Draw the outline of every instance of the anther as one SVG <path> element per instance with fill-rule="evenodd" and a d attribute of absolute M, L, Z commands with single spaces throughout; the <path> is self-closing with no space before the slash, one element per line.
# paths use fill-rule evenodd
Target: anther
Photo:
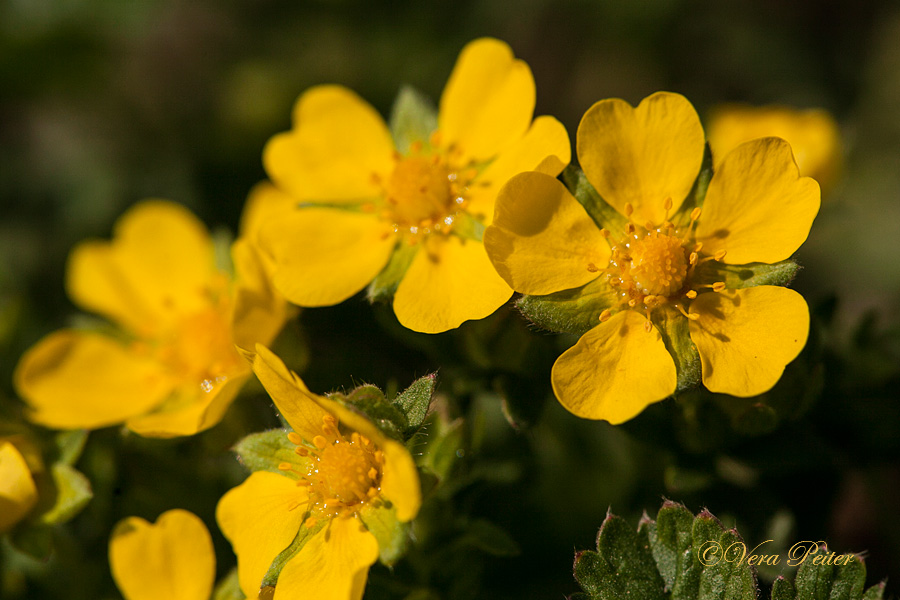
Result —
<path fill-rule="evenodd" d="M 635 233 L 636 229 L 635 225 L 631 223 L 628 223 L 625 229 L 626 229 L 626 234 L 630 235 Z"/>
<path fill-rule="evenodd" d="M 627 218 L 630 218 L 634 211 L 634 206 L 630 203 L 626 203 L 624 207 L 624 213 Z"/>
<path fill-rule="evenodd" d="M 697 292 L 694 290 L 690 290 L 685 293 L 686 298 L 693 299 L 697 297 Z"/>
<path fill-rule="evenodd" d="M 303 441 L 301 436 L 292 430 L 287 436 L 290 442 L 295 445 L 300 445 Z"/>
<path fill-rule="evenodd" d="M 671 197 L 667 197 L 664 201 L 663 205 L 665 210 L 667 211 L 671 209 L 673 205 L 673 202 Z"/>
<path fill-rule="evenodd" d="M 652 324 L 650 320 L 645 320 L 644 324 L 644 328 L 645 332 L 649 333 L 651 332 L 653 328 Z"/>
<path fill-rule="evenodd" d="M 610 234 L 610 233 L 607 229 L 603 228 L 601 228 L 599 233 L 600 233 L 601 236 L 605 238 L 609 238 Z"/>
<path fill-rule="evenodd" d="M 726 256 L 727 252 L 727 251 L 723 249 L 718 251 L 714 254 L 714 259 L 717 261 L 722 261 L 725 256 Z"/>
<path fill-rule="evenodd" d="M 373 466 L 368 472 L 367 474 L 369 478 L 369 479 L 374 480 L 373 481 L 377 479 L 378 475 L 378 471 Z"/>
<path fill-rule="evenodd" d="M 654 229 L 654 225 L 653 222 L 648 220 L 645 224 L 644 228 L 648 230 L 650 230 Z"/>
<path fill-rule="evenodd" d="M 327 440 L 323 436 L 317 435 L 312 440 L 313 444 L 320 450 L 325 448 L 328 444 Z"/>
<path fill-rule="evenodd" d="M 278 465 L 278 469 L 282 471 L 291 471 L 293 470 L 293 466 L 289 463 L 285 462 L 283 462 Z"/>
<path fill-rule="evenodd" d="M 600 271 L 599 270 L 599 268 L 593 263 L 589 263 L 587 266 L 587 270 L 592 273 Z"/>
<path fill-rule="evenodd" d="M 689 263 L 692 265 L 696 265 L 698 261 L 698 256 L 697 252 L 692 252 L 689 257 Z"/>
<path fill-rule="evenodd" d="M 295 449 L 295 453 L 301 456 L 305 457 L 309 455 L 309 452 L 307 448 L 302 447 L 298 447 Z"/>
<path fill-rule="evenodd" d="M 608 309 L 605 309 L 600 313 L 599 318 L 600 322 L 604 322 L 608 320 L 611 316 L 611 310 L 607 308 Z"/>
<path fill-rule="evenodd" d="M 690 219 L 692 222 L 698 220 L 700 216 L 702 211 L 701 207 L 697 207 L 692 210 L 692 211 L 690 215 Z"/>
<path fill-rule="evenodd" d="M 723 282 L 717 282 L 713 284 L 712 288 L 714 292 L 721 292 L 726 289 L 726 284 Z"/>

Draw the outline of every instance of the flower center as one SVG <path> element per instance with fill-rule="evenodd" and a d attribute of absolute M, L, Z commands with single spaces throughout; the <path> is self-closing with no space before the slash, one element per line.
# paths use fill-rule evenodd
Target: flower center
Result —
<path fill-rule="evenodd" d="M 455 196 L 453 183 L 450 171 L 441 161 L 419 156 L 403 158 L 398 162 L 385 187 L 389 208 L 396 224 L 402 226 L 413 226 L 428 222 L 438 222 L 452 210 Z"/>
<path fill-rule="evenodd" d="M 599 317 L 601 322 L 608 320 L 614 311 L 625 307 L 646 311 L 645 331 L 652 331 L 651 312 L 658 307 L 669 305 L 690 319 L 697 319 L 696 315 L 690 314 L 687 309 L 690 303 L 701 290 L 711 289 L 717 293 L 725 289 L 725 282 L 701 283 L 696 276 L 696 268 L 701 264 L 712 260 L 721 261 L 726 252 L 722 249 L 714 255 L 700 258 L 701 244 L 692 242 L 693 227 L 701 215 L 701 208 L 695 208 L 690 214 L 690 223 L 681 231 L 668 219 L 668 213 L 672 206 L 671 199 L 667 199 L 664 204 L 666 216 L 661 226 L 647 223 L 642 227 L 632 222 L 633 206 L 626 204 L 624 214 L 629 220 L 622 238 L 617 242 L 610 242 L 611 253 L 609 265 L 604 271 L 608 283 L 616 292 L 619 299 L 617 305 L 603 310 Z M 595 273 L 600 270 L 596 265 L 588 264 L 587 269 Z M 608 230 L 602 229 L 601 234 L 608 239 L 611 235 Z"/>
<path fill-rule="evenodd" d="M 671 296 L 682 287 L 687 273 L 687 261 L 681 238 L 652 231 L 647 236 L 633 244 L 630 253 L 631 261 L 629 274 L 639 291 L 647 295 Z"/>
<path fill-rule="evenodd" d="M 294 451 L 299 455 L 306 458 L 305 466 L 298 470 L 290 463 L 281 463 L 278 469 L 295 472 L 299 476 L 298 485 L 308 488 L 309 509 L 312 514 L 306 525 L 312 526 L 318 518 L 333 517 L 343 514 L 354 514 L 366 503 L 376 498 L 379 494 L 385 455 L 368 439 L 354 431 L 347 437 L 339 432 L 337 419 L 329 414 L 323 417 L 322 434 L 313 438 L 311 447 L 294 431 L 288 435 L 290 441 L 298 446 Z"/>

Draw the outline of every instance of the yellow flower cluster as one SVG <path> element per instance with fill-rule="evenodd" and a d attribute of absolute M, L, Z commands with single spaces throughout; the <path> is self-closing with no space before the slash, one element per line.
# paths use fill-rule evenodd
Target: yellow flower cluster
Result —
<path fill-rule="evenodd" d="M 769 390 L 806 343 L 809 312 L 802 296 L 780 285 L 754 285 L 733 273 L 787 260 L 803 244 L 819 208 L 819 185 L 797 169 L 807 158 L 782 139 L 738 132 L 722 117 L 712 129 L 713 175 L 704 179 L 706 137 L 694 107 L 681 95 L 657 92 L 634 108 L 622 100 L 601 100 L 585 113 L 577 132 L 577 156 L 587 184 L 577 195 L 557 179 L 571 159 L 569 135 L 553 117 L 533 117 L 536 89 L 530 69 L 501 41 L 481 38 L 464 47 L 444 89 L 432 128 L 400 141 L 372 107 L 350 90 L 333 85 L 311 88 L 296 101 L 292 130 L 273 137 L 263 153 L 270 180 L 251 192 L 240 237 L 231 248 L 232 267 L 217 264 L 213 241 L 203 225 L 184 208 L 161 200 L 140 203 L 119 220 L 112 241 L 85 241 L 71 253 L 66 288 L 75 303 L 106 318 L 115 327 L 63 330 L 50 334 L 23 356 L 14 380 L 34 422 L 54 429 L 98 428 L 120 423 L 146 437 L 193 435 L 217 424 L 253 371 L 293 430 L 285 436 L 295 450 L 275 471 L 256 471 L 220 500 L 216 520 L 238 556 L 238 585 L 248 597 L 256 597 L 275 561 L 297 545 L 277 573 L 275 600 L 300 597 L 359 599 L 381 549 L 372 528 L 414 520 L 421 502 L 417 467 L 405 446 L 341 403 L 315 394 L 267 348 L 291 314 L 288 302 L 309 308 L 342 303 L 390 270 L 389 293 L 398 322 L 416 332 L 440 333 L 492 314 L 516 292 L 539 300 L 565 291 L 592 316 L 581 340 L 559 357 L 552 371 L 552 387 L 561 404 L 578 416 L 621 423 L 676 392 L 694 360 L 709 391 L 753 396 Z M 120 524 L 109 545 L 112 572 L 127 598 L 207 598 L 215 571 L 208 531 L 196 517 L 182 511 L 165 513 L 155 526 L 136 518 Z M 36 502 L 28 466 L 15 446 L 0 442 L 1 530 L 10 527 Z"/>

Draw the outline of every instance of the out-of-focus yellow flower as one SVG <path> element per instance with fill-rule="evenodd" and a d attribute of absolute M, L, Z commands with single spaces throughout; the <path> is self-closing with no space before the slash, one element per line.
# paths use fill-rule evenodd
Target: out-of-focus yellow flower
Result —
<path fill-rule="evenodd" d="M 126 600 L 208 600 L 212 592 L 215 578 L 215 555 L 210 535 L 202 520 L 188 511 L 177 509 L 162 513 L 154 525 L 138 517 L 130 517 L 117 524 L 109 543 L 109 559 L 113 578 Z"/>
<path fill-rule="evenodd" d="M 385 521 L 408 522 L 416 516 L 421 500 L 417 470 L 409 453 L 402 444 L 383 435 L 369 420 L 328 398 L 311 393 L 297 375 L 287 369 L 281 360 L 263 346 L 258 346 L 252 368 L 293 430 L 287 437 L 296 448 L 292 461 L 280 464 L 280 473 L 261 471 L 252 473 L 244 483 L 225 494 L 218 505 L 217 519 L 224 534 L 230 540 L 237 555 L 240 587 L 248 597 L 257 597 L 262 582 L 274 559 L 298 539 L 304 543 L 282 568 L 275 587 L 274 599 L 310 598 L 359 599 L 363 593 L 369 568 L 379 556 L 379 544 L 370 527 L 384 527 Z"/>
<path fill-rule="evenodd" d="M 11 441 L 0 439 L 0 533 L 6 532 L 27 515 L 37 503 L 38 493 L 32 473 L 25 456 Z"/>
<path fill-rule="evenodd" d="M 707 127 L 708 140 L 717 167 L 729 152 L 744 142 L 763 137 L 779 137 L 787 141 L 791 146 L 801 174 L 816 179 L 824 191 L 828 191 L 838 178 L 842 167 L 842 147 L 840 131 L 834 118 L 827 112 L 821 109 L 799 110 L 783 106 L 768 106 L 756 107 L 736 104 L 719 106 L 710 112 Z"/>
<path fill-rule="evenodd" d="M 194 434 L 217 424 L 251 372 L 234 345 L 252 348 L 256 342 L 271 342 L 289 314 L 288 305 L 272 287 L 263 257 L 246 236 L 232 244 L 233 276 L 217 267 L 213 242 L 203 224 L 184 207 L 167 201 L 146 201 L 133 207 L 116 223 L 113 241 L 85 241 L 70 254 L 67 272 L 67 291 L 76 304 L 102 315 L 119 327 L 114 333 L 69 328 L 49 334 L 23 355 L 14 375 L 18 391 L 30 406 L 30 420 L 57 429 L 97 428 L 124 422 L 132 430 L 144 436 L 165 437 Z"/>
<path fill-rule="evenodd" d="M 274 218 L 262 229 L 262 240 L 276 261 L 275 284 L 290 301 L 302 306 L 324 306 L 339 303 L 365 288 L 389 263 L 403 274 L 393 296 L 393 308 L 401 324 L 413 330 L 434 333 L 456 328 L 464 321 L 489 316 L 513 294 L 491 266 L 481 243 L 481 231 L 491 218 L 497 191 L 514 173 L 535 169 L 555 177 L 570 160 L 570 143 L 564 127 L 551 116 L 532 120 L 536 89 L 530 69 L 501 41 L 481 38 L 464 47 L 441 97 L 436 129 L 425 139 L 413 141 L 406 155 L 399 153 L 386 124 L 373 108 L 348 89 L 336 86 L 318 86 L 301 95 L 293 112 L 294 129 L 274 137 L 264 151 L 264 165 L 273 182 L 300 207 Z"/>
<path fill-rule="evenodd" d="M 498 271 L 515 290 L 530 295 L 544 295 L 600 281 L 586 302 L 606 302 L 598 323 L 558 359 L 552 371 L 552 385 L 561 404 L 578 416 L 620 423 L 634 417 L 649 404 L 664 399 L 676 390 L 677 372 L 673 354 L 695 345 L 702 368 L 702 379 L 708 390 L 749 397 L 770 389 L 807 342 L 809 315 L 804 298 L 789 288 L 767 285 L 747 288 L 738 272 L 724 282 L 731 266 L 787 260 L 804 241 L 819 207 L 819 186 L 810 178 L 800 177 L 788 143 L 775 137 L 744 143 L 726 156 L 710 180 L 702 209 L 686 202 L 700 171 L 704 152 L 703 129 L 691 104 L 679 94 L 657 93 L 643 100 L 637 109 L 618 99 L 600 101 L 585 113 L 578 130 L 577 155 L 587 178 L 607 204 L 608 228 L 601 228 L 559 181 L 542 173 L 524 173 L 513 178 L 500 192 L 493 224 L 485 233 L 485 246 Z"/>

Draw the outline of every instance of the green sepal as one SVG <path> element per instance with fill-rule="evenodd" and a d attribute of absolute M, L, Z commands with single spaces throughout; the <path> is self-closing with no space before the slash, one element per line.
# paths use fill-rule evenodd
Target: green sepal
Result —
<path fill-rule="evenodd" d="M 584 286 L 541 296 L 531 296 L 525 295 L 516 301 L 516 306 L 525 317 L 535 325 L 549 331 L 582 335 L 600 323 L 599 318 L 603 310 L 617 306 L 618 302 L 617 295 L 601 276 Z"/>
<path fill-rule="evenodd" d="M 238 573 L 235 567 L 217 584 L 213 593 L 212 600 L 245 600 L 245 597 L 240 587 Z"/>
<path fill-rule="evenodd" d="M 360 412 L 384 434 L 388 437 L 403 441 L 403 434 L 409 427 L 406 416 L 400 409 L 387 399 L 382 391 L 374 385 L 366 384 L 356 388 L 347 395 L 337 394 L 328 395 L 332 399 L 338 401 L 352 409 Z"/>
<path fill-rule="evenodd" d="M 437 128 L 437 111 L 432 100 L 411 86 L 405 84 L 400 89 L 392 107 L 389 126 L 397 150 L 402 154 L 407 154 L 413 142 L 421 142 L 426 152 L 430 147 L 430 136 Z"/>
<path fill-rule="evenodd" d="M 484 223 L 474 216 L 466 212 L 460 212 L 454 214 L 453 234 L 459 237 L 464 241 L 472 240 L 482 244 L 485 228 Z"/>
<path fill-rule="evenodd" d="M 288 463 L 303 468 L 307 461 L 295 452 L 296 446 L 288 438 L 288 431 L 281 429 L 273 429 L 267 431 L 250 434 L 238 441 L 232 449 L 236 454 L 240 463 L 251 472 L 262 471 L 276 473 L 293 478 L 300 477 L 291 471 L 282 471 L 277 467 L 282 463 Z"/>
<path fill-rule="evenodd" d="M 419 428 L 424 422 L 431 404 L 436 384 L 436 373 L 432 373 L 416 380 L 405 390 L 393 399 L 393 403 L 406 417 L 407 426 L 404 432 L 407 436 Z"/>
<path fill-rule="evenodd" d="M 380 563 L 391 566 L 405 554 L 410 539 L 408 523 L 403 523 L 397 520 L 395 507 L 382 504 L 376 508 L 368 504 L 360 513 L 360 517 L 369 532 L 373 534 L 378 542 Z"/>
<path fill-rule="evenodd" d="M 80 457 L 82 453 L 88 437 L 88 432 L 85 430 L 72 430 L 57 433 L 54 437 L 54 446 L 55 456 L 52 457 L 54 462 L 59 462 L 71 466 L 75 464 Z"/>
<path fill-rule="evenodd" d="M 690 214 L 694 209 L 703 205 L 713 173 L 712 162 L 712 155 L 709 145 L 705 144 L 703 157 L 700 170 L 690 191 L 677 211 L 670 219 L 677 226 L 684 226 L 690 224 Z"/>
<path fill-rule="evenodd" d="M 697 283 L 707 283 L 724 282 L 727 289 L 737 289 L 753 287 L 761 285 L 785 286 L 793 280 L 800 268 L 799 264 L 789 259 L 772 264 L 762 263 L 751 263 L 743 265 L 729 265 L 715 261 L 709 261 L 700 265 L 695 272 L 695 279 Z"/>
<path fill-rule="evenodd" d="M 261 581 L 260 587 L 272 587 L 276 585 L 279 576 L 286 563 L 294 557 L 305 545 L 311 538 L 329 523 L 329 519 L 321 519 L 312 527 L 301 526 L 292 543 L 275 558 Z"/>
<path fill-rule="evenodd" d="M 636 600 L 665 600 L 664 582 L 654 562 L 646 527 L 636 532 L 621 518 L 608 513 L 599 531 L 597 539 L 597 551 L 587 551 L 576 554 L 574 566 L 574 576 L 591 600 L 615 600 L 627 597 Z"/>
<path fill-rule="evenodd" d="M 566 186 L 575 198 L 582 206 L 599 228 L 604 228 L 614 232 L 623 232 L 628 222 L 628 220 L 602 198 L 579 167 L 571 164 L 563 170 L 561 177 Z"/>
<path fill-rule="evenodd" d="M 884 582 L 880 582 L 872 586 L 864 593 L 861 600 L 881 600 L 883 599 L 885 584 Z"/>
<path fill-rule="evenodd" d="M 52 499 L 52 504 L 45 510 L 40 511 L 37 522 L 41 524 L 50 525 L 66 522 L 79 513 L 92 498 L 93 494 L 90 482 L 82 473 L 65 463 L 54 463 L 51 467 L 51 476 L 55 493 L 49 495 Z M 46 497 L 42 492 L 41 498 Z"/>
<path fill-rule="evenodd" d="M 459 543 L 469 545 L 493 556 L 506 557 L 518 556 L 521 552 L 519 545 L 504 529 L 484 519 L 478 519 L 468 524 L 465 529 L 465 533 Z"/>
<path fill-rule="evenodd" d="M 438 410 L 431 413 L 427 419 L 424 427 L 410 439 L 409 445 L 422 449 L 415 456 L 416 463 L 424 471 L 431 474 L 439 481 L 446 479 L 451 473 L 462 453 L 465 430 L 462 419 L 450 420 L 442 411 Z"/>
<path fill-rule="evenodd" d="M 695 387 L 701 382 L 701 363 L 699 354 L 690 336 L 689 325 L 689 320 L 671 307 L 663 307 L 665 308 L 651 312 L 651 320 L 661 335 L 665 346 L 675 363 L 677 376 L 676 393 Z"/>
<path fill-rule="evenodd" d="M 419 245 L 411 245 L 401 241 L 396 246 L 386 266 L 370 283 L 367 289 L 367 297 L 370 302 L 386 302 L 392 299 L 402 279 L 406 273 L 420 247 Z"/>

